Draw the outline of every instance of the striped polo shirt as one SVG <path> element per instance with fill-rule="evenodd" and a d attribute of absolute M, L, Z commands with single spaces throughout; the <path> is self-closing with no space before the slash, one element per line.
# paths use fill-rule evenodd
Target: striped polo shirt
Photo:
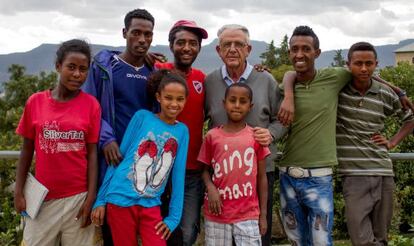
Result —
<path fill-rule="evenodd" d="M 365 95 L 361 95 L 350 83 L 340 92 L 339 97 L 337 119 L 337 133 L 336 137 L 337 145 L 337 154 L 339 165 L 338 172 L 340 175 L 389 176 L 393 176 L 392 162 L 385 146 L 379 146 L 371 140 L 372 134 L 383 132 L 385 119 L 392 115 L 400 118 L 401 121 L 413 120 L 413 116 L 411 112 L 406 114 L 403 110 L 398 97 L 391 88 L 376 81 L 371 80 L 371 86 Z"/>

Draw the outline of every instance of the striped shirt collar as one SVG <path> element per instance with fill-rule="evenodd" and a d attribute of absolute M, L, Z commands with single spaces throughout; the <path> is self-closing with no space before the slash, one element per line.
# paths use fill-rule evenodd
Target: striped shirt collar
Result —
<path fill-rule="evenodd" d="M 246 81 L 248 77 L 251 73 L 253 69 L 253 66 L 251 65 L 246 61 L 246 67 L 243 73 L 239 79 L 238 81 L 233 81 L 228 73 L 225 65 L 224 64 L 221 68 L 221 71 L 223 79 L 226 83 L 229 86 L 234 83 L 242 82 Z"/>
<path fill-rule="evenodd" d="M 369 89 L 367 90 L 366 94 L 370 93 L 375 94 L 379 93 L 380 89 L 379 82 L 375 81 L 371 79 L 371 85 Z M 361 94 L 358 90 L 353 87 L 352 83 L 351 81 L 348 85 L 349 88 L 353 94 Z"/>

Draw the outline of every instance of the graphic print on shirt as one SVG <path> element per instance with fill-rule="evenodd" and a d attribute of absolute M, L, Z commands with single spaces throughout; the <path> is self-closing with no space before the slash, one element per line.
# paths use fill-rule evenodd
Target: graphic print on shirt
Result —
<path fill-rule="evenodd" d="M 173 138 L 169 138 L 166 142 L 163 149 L 155 168 L 155 172 L 153 180 L 151 186 L 155 188 L 159 187 L 162 182 L 166 179 L 171 168 L 177 152 L 177 148 L 178 146 L 177 141 Z"/>
<path fill-rule="evenodd" d="M 178 144 L 175 138 L 169 137 L 163 144 L 157 144 L 154 140 L 146 139 L 140 143 L 134 157 L 134 166 L 133 170 L 134 184 L 135 188 L 138 193 L 142 194 L 146 192 L 149 185 L 152 189 L 158 189 L 167 178 L 172 167 L 175 159 L 178 147 Z"/>
<path fill-rule="evenodd" d="M 201 82 L 197 81 L 192 81 L 194 88 L 198 94 L 201 94 L 203 90 L 203 84 Z"/>
<path fill-rule="evenodd" d="M 79 151 L 84 149 L 85 145 L 85 135 L 83 131 L 71 130 L 60 130 L 59 123 L 56 121 L 45 121 L 39 134 L 39 148 L 47 154 L 55 154 L 61 152 Z"/>
<path fill-rule="evenodd" d="M 216 184 L 221 183 L 222 187 L 216 185 L 222 199 L 225 200 L 231 200 L 245 197 L 249 197 L 253 195 L 253 187 L 250 180 L 252 175 L 256 175 L 253 173 L 255 153 L 253 147 L 247 147 L 244 151 L 235 150 L 229 154 L 228 144 L 224 144 L 224 150 L 227 158 L 222 159 L 221 163 L 217 162 L 212 158 L 212 166 L 214 170 L 212 177 L 213 182 Z"/>
<path fill-rule="evenodd" d="M 155 161 L 158 150 L 156 145 L 154 141 L 150 140 L 144 140 L 139 146 L 137 152 L 135 156 L 134 169 L 134 183 L 136 190 L 140 193 L 144 193 L 145 189 L 147 185 L 150 181 L 151 177 L 152 166 Z"/>

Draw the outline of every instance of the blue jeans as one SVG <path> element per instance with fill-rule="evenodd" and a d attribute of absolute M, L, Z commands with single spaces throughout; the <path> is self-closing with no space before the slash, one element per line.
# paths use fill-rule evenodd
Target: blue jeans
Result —
<path fill-rule="evenodd" d="M 202 171 L 192 171 L 186 170 L 185 183 L 184 204 L 182 217 L 180 226 L 182 231 L 183 245 L 193 245 L 197 238 L 197 236 L 200 231 L 200 217 L 201 207 L 203 203 L 204 191 L 204 184 L 202 180 L 201 175 Z"/>
<path fill-rule="evenodd" d="M 282 212 L 282 219 L 284 228 L 289 239 L 293 245 L 299 246 L 316 245 L 321 246 L 332 245 L 333 209 L 333 199 L 332 176 L 300 178 L 294 178 L 283 172 L 280 172 L 280 200 Z"/>

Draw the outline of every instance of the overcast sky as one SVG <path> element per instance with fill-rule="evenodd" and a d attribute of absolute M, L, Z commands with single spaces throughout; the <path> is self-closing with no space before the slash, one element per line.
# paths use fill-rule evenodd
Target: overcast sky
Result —
<path fill-rule="evenodd" d="M 153 44 L 167 44 L 167 34 L 174 22 L 180 19 L 189 19 L 194 20 L 208 31 L 210 37 L 204 44 L 209 43 L 215 38 L 217 30 L 224 24 L 236 23 L 244 25 L 251 31 L 251 39 L 269 42 L 275 39 L 275 45 L 279 44 L 285 34 L 291 34 L 295 26 L 302 25 L 308 25 L 312 27 L 321 40 L 321 49 L 325 50 L 347 48 L 353 43 L 359 41 L 367 41 L 376 45 L 397 43 L 401 40 L 414 37 L 414 0 L 408 0 L 230 0 L 176 0 L 172 1 L 162 0 L 55 0 L 0 0 L 0 54 L 25 51 L 32 49 L 43 43 L 57 43 L 72 38 L 83 38 L 94 44 L 103 44 L 115 46 L 125 46 L 125 41 L 122 37 L 123 17 L 129 11 L 136 8 L 146 8 L 155 18 L 155 23 Z"/>

